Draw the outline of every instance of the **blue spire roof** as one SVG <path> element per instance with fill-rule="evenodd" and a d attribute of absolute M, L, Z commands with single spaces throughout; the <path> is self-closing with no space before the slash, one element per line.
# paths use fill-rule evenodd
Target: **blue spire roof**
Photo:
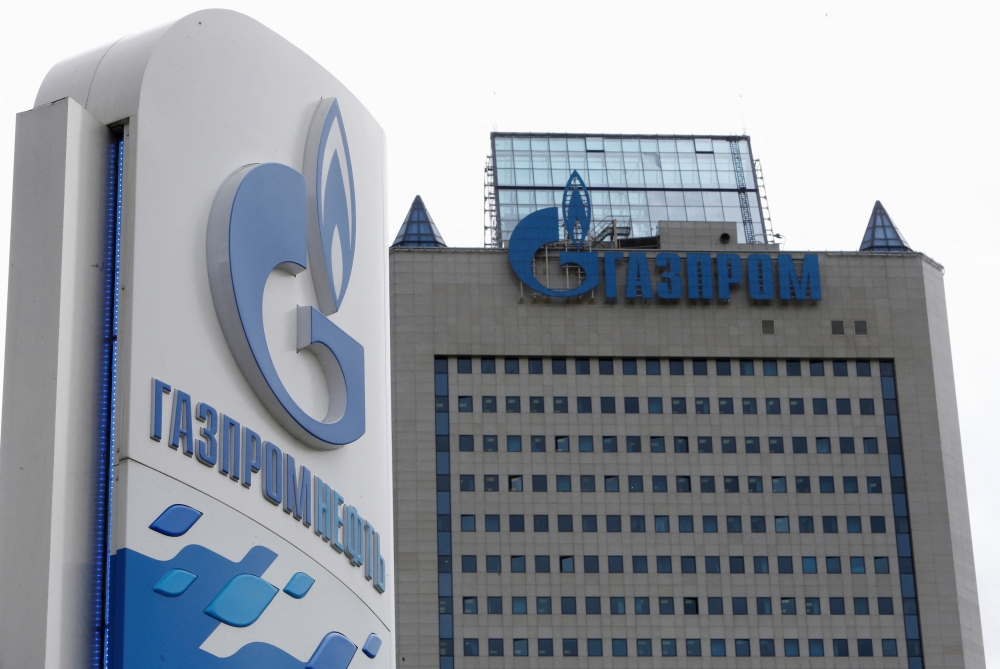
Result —
<path fill-rule="evenodd" d="M 421 197 L 417 195 L 414 200 L 395 240 L 391 246 L 418 247 L 447 247 L 425 206 Z"/>
<path fill-rule="evenodd" d="M 912 250 L 896 227 L 880 201 L 876 201 L 859 251 L 886 252 L 908 252 Z"/>

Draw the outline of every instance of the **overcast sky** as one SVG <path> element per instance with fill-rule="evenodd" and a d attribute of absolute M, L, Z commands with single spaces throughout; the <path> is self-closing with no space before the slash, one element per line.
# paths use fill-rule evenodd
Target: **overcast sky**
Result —
<path fill-rule="evenodd" d="M 764 170 L 774 230 L 786 236 L 788 249 L 857 249 L 875 199 L 881 200 L 912 247 L 944 264 L 979 589 L 989 666 L 1000 665 L 1000 569 L 1000 503 L 997 411 L 1000 403 L 995 253 L 1000 246 L 1000 154 L 997 137 L 1000 3 L 798 3 L 543 2 L 301 2 L 219 2 L 254 17 L 302 48 L 340 79 L 366 104 L 387 133 L 389 157 L 389 218 L 394 234 L 415 194 L 420 194 L 450 246 L 482 246 L 483 172 L 490 130 L 621 133 L 738 133 L 745 127 Z M 77 53 L 204 7 L 189 0 L 168 3 L 34 0 L 9 4 L 0 23 L 2 95 L 0 99 L 0 207 L 9 212 L 15 114 L 31 107 L 39 84 L 52 63 Z M 9 216 L 0 223 L 0 258 L 7 258 Z M 6 297 L 6 274 L 0 276 L 0 300 Z"/>

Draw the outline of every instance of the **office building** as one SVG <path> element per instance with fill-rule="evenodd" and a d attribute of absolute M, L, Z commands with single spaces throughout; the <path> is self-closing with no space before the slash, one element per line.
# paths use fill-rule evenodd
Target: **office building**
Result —
<path fill-rule="evenodd" d="M 910 248 L 880 202 L 867 226 L 856 220 L 861 251 L 799 253 L 778 248 L 763 222 L 760 200 L 747 198 L 754 237 L 748 241 L 739 195 L 755 194 L 756 181 L 734 186 L 729 166 L 749 138 L 583 137 L 586 166 L 574 165 L 567 135 L 494 135 L 496 217 L 487 225 L 487 248 L 420 247 L 402 242 L 390 250 L 398 667 L 429 667 L 984 667 L 984 660 L 941 264 Z M 625 215 L 632 217 L 630 235 L 600 234 L 602 218 Z M 671 154 L 699 177 L 666 181 Z M 633 188 L 628 166 L 642 164 L 643 186 Z"/>

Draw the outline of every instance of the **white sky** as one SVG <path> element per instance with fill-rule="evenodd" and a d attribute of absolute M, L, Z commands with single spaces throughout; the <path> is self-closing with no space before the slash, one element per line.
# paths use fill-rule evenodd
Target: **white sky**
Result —
<path fill-rule="evenodd" d="M 875 199 L 881 200 L 912 247 L 944 264 L 981 606 L 988 665 L 1000 665 L 1000 569 L 1000 503 L 996 417 L 1000 399 L 996 304 L 992 250 L 1000 249 L 1000 150 L 997 129 L 1000 3 L 713 3 L 537 1 L 452 2 L 270 2 L 220 2 L 256 18 L 313 56 L 358 95 L 385 128 L 389 149 L 389 216 L 394 233 L 415 194 L 420 194 L 450 246 L 482 245 L 482 170 L 494 121 L 499 130 L 726 134 L 742 131 L 741 96 L 755 155 L 762 160 L 775 231 L 786 235 L 788 249 L 857 249 Z M 0 30 L 0 208 L 9 211 L 15 113 L 31 108 L 38 85 L 50 66 L 65 57 L 203 8 L 190 0 L 166 3 L 113 1 L 67 2 L 36 0 L 5 5 Z M 8 255 L 8 229 L 0 229 L 0 259 Z M 0 301 L 6 298 L 6 274 L 0 276 Z"/>

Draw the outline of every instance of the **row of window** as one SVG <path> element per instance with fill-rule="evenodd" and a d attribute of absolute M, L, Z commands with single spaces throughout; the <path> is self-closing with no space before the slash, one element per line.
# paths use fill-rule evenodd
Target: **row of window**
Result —
<path fill-rule="evenodd" d="M 824 534 L 839 534 L 841 525 L 837 516 L 821 516 L 821 526 Z M 705 533 L 718 533 L 720 526 L 719 517 L 714 515 L 701 516 L 701 530 Z M 814 534 L 817 526 L 813 516 L 797 516 L 798 533 Z M 693 533 L 695 529 L 695 515 L 681 515 L 677 517 L 677 530 L 682 533 Z M 581 515 L 580 530 L 585 533 L 598 532 L 598 515 Z M 725 528 L 727 533 L 743 533 L 743 518 L 739 516 L 725 516 Z M 646 516 L 642 515 L 627 516 L 631 532 L 644 533 L 647 529 Z M 557 515 L 557 532 L 574 532 L 574 515 Z M 789 516 L 775 516 L 773 520 L 774 532 L 779 533 L 790 533 L 792 524 Z M 669 533 L 671 525 L 669 515 L 655 515 L 653 526 L 655 533 Z M 525 515 L 512 513 L 509 517 L 509 532 L 525 532 Z M 605 528 L 607 532 L 622 532 L 622 515 L 605 515 Z M 533 515 L 533 532 L 550 532 L 549 515 Z M 500 514 L 485 514 L 484 519 L 485 532 L 500 532 Z M 869 516 L 870 532 L 880 534 L 886 533 L 886 521 L 884 516 Z M 847 533 L 862 533 L 862 516 L 847 516 L 845 525 Z M 766 533 L 766 516 L 750 516 L 750 532 L 755 533 Z M 463 514 L 460 518 L 461 532 L 476 532 L 476 516 Z"/>
<path fill-rule="evenodd" d="M 772 615 L 776 610 L 782 615 L 823 615 L 821 597 L 803 597 L 801 608 L 796 597 L 778 597 L 778 607 L 774 609 L 771 597 L 756 597 L 755 603 L 757 615 Z M 725 615 L 724 597 L 682 597 L 679 611 L 686 615 Z M 895 615 L 893 597 L 877 597 L 874 611 L 868 597 L 853 597 L 853 614 L 858 615 Z M 579 598 L 573 596 L 555 598 L 561 615 L 577 615 Z M 581 612 L 590 615 L 603 615 L 602 597 L 588 596 L 583 598 L 584 606 Z M 675 597 L 661 597 L 652 599 L 660 615 L 675 615 Z M 847 615 L 847 600 L 843 597 L 829 597 L 827 611 L 828 615 Z M 504 614 L 504 596 L 486 596 L 485 614 Z M 607 612 L 613 615 L 626 615 L 626 597 L 607 597 Z M 516 615 L 528 614 L 528 596 L 509 597 L 510 613 Z M 553 615 L 553 598 L 548 596 L 535 597 L 535 613 L 539 615 Z M 731 597 L 730 610 L 731 615 L 749 615 L 748 597 Z M 633 597 L 633 611 L 635 615 L 650 615 L 651 611 L 651 597 Z M 462 597 L 462 614 L 473 615 L 480 613 L 479 597 L 475 596 Z M 452 613 L 452 598 L 442 598 L 439 613 Z M 904 612 L 908 607 L 904 601 Z"/>
<path fill-rule="evenodd" d="M 733 376 L 733 361 L 728 359 L 695 359 L 688 361 L 681 359 L 668 359 L 666 367 L 670 375 L 685 375 L 687 368 L 695 376 L 708 376 L 710 367 L 714 367 L 716 376 Z M 640 367 L 644 367 L 646 375 L 661 375 L 663 366 L 658 358 L 637 359 L 625 358 L 618 360 L 619 366 L 614 358 L 600 358 L 597 362 L 598 373 L 602 375 L 614 375 L 618 365 L 623 375 L 637 375 Z M 768 359 L 757 361 L 750 359 L 736 360 L 736 367 L 740 376 L 754 376 L 759 365 L 763 376 L 778 376 L 781 365 L 777 359 Z M 575 358 L 568 362 L 568 358 L 550 358 L 550 372 L 554 375 L 566 375 L 569 368 L 579 375 L 590 375 L 592 367 L 590 358 Z M 800 360 L 783 360 L 786 376 L 802 376 L 804 366 L 811 376 L 826 376 L 826 362 L 822 360 L 809 360 L 805 364 Z M 522 366 L 521 359 L 510 357 L 502 359 L 502 368 L 506 374 L 520 374 Z M 480 361 L 480 373 L 485 374 L 497 374 L 497 357 L 482 357 Z M 844 377 L 849 376 L 849 364 L 847 360 L 833 360 L 831 364 L 833 376 Z M 526 366 L 528 374 L 544 374 L 544 360 L 540 358 L 528 358 Z M 457 370 L 459 374 L 471 374 L 473 369 L 473 359 L 469 357 L 457 357 Z M 867 360 L 857 360 L 854 365 L 856 376 L 871 377 L 871 363 Z"/>
<path fill-rule="evenodd" d="M 599 397 L 600 414 L 617 414 L 617 397 Z M 782 398 L 765 398 L 763 406 L 767 415 L 782 415 Z M 711 399 L 706 397 L 695 397 L 693 405 L 694 413 L 700 415 L 711 414 Z M 811 398 L 813 415 L 829 415 L 830 409 L 828 398 Z M 688 400 L 684 397 L 674 397 L 670 399 L 671 414 L 688 414 Z M 724 415 L 735 414 L 735 406 L 733 397 L 718 397 L 718 413 Z M 592 397 L 576 397 L 576 412 L 580 414 L 594 414 Z M 531 414 L 546 413 L 544 396 L 529 396 L 528 408 Z M 569 397 L 556 395 L 552 400 L 552 413 L 569 413 Z M 623 397 L 623 411 L 627 414 L 640 414 L 640 397 Z M 481 412 L 486 413 L 497 413 L 497 396 L 484 394 L 481 398 Z M 805 415 L 805 398 L 788 398 L 788 410 L 791 415 Z M 522 413 L 521 396 L 505 396 L 505 413 Z M 647 410 L 648 414 L 664 414 L 663 397 L 647 397 Z M 836 415 L 852 415 L 852 400 L 848 398 L 835 398 Z M 741 405 L 743 415 L 757 415 L 759 406 L 757 398 L 742 398 Z M 470 413 L 474 411 L 473 396 L 457 396 L 457 409 L 459 413 Z M 875 415 L 875 399 L 863 398 L 859 400 L 859 414 L 864 415 Z M 446 397 L 436 397 L 437 402 L 445 401 Z"/>
<path fill-rule="evenodd" d="M 773 559 L 779 574 L 795 574 L 793 556 L 752 556 L 750 563 L 754 574 L 770 574 Z M 821 560 L 827 574 L 844 574 L 844 560 L 838 556 L 819 558 L 812 556 L 801 556 L 801 574 L 817 574 Z M 848 574 L 867 574 L 867 559 L 863 556 L 852 556 L 847 559 Z M 728 556 L 729 574 L 747 574 L 747 559 L 742 556 Z M 564 555 L 557 558 L 558 573 L 576 573 L 577 557 Z M 703 573 L 722 573 L 722 558 L 718 556 L 703 556 Z M 478 573 L 479 560 L 477 555 L 461 555 L 461 572 L 466 573 Z M 632 573 L 650 573 L 650 563 L 647 556 L 631 556 Z M 535 573 L 551 573 L 552 566 L 550 555 L 535 555 L 534 560 Z M 680 556 L 680 573 L 698 573 L 698 559 L 694 556 Z M 583 573 L 600 573 L 600 557 L 591 555 L 582 557 Z M 502 573 L 502 558 L 498 555 L 486 555 L 485 560 L 485 573 Z M 673 556 L 655 556 L 656 573 L 673 573 Z M 607 573 L 624 573 L 624 556 L 607 556 Z M 888 556 L 875 556 L 873 560 L 874 574 L 890 574 L 890 562 Z M 525 573 L 527 564 L 526 556 L 510 556 L 511 573 Z M 439 571 L 445 573 L 452 570 L 452 555 L 439 555 Z M 899 557 L 899 568 L 902 573 L 912 573 L 912 559 Z"/>
<path fill-rule="evenodd" d="M 789 493 L 789 480 L 795 481 L 793 488 L 796 493 L 812 493 L 814 476 L 770 476 L 770 488 L 773 493 Z M 712 475 L 693 477 L 689 475 L 675 476 L 675 492 L 688 493 L 693 491 L 692 480 L 698 483 L 701 493 L 717 493 L 717 477 Z M 623 477 L 616 475 L 607 475 L 602 477 L 604 492 L 620 492 L 622 478 L 627 479 L 627 492 L 640 493 L 646 491 L 645 477 L 641 475 L 630 475 Z M 548 492 L 550 476 L 545 474 L 530 475 L 531 492 Z M 525 476 L 520 474 L 507 475 L 507 490 L 512 493 L 525 491 Z M 668 477 L 664 475 L 649 476 L 652 493 L 668 493 Z M 555 474 L 555 492 L 572 492 L 572 475 Z M 878 494 L 883 492 L 882 476 L 867 476 L 863 487 L 869 493 Z M 843 476 L 841 488 L 843 493 L 859 493 L 861 487 L 857 476 Z M 579 475 L 580 492 L 596 492 L 597 475 Z M 823 493 L 836 493 L 834 476 L 818 476 L 818 492 Z M 483 476 L 483 486 L 485 492 L 498 492 L 500 488 L 500 475 L 488 474 Z M 740 476 L 723 476 L 723 491 L 727 493 L 740 493 Z M 747 491 L 751 493 L 763 493 L 765 476 L 747 476 Z M 462 473 L 459 477 L 459 489 L 463 492 L 475 492 L 475 475 Z M 896 481 L 894 476 L 891 484 L 901 487 L 893 492 L 904 492 L 903 481 Z"/>
<path fill-rule="evenodd" d="M 827 652 L 827 642 L 823 639 L 809 639 L 802 645 L 798 639 L 784 639 L 777 642 L 786 657 L 799 657 L 807 654 L 811 657 L 824 657 Z M 715 657 L 725 657 L 729 651 L 729 642 L 724 639 L 710 639 L 708 643 L 708 655 Z M 683 647 L 687 657 L 700 657 L 704 655 L 702 639 L 682 639 Z M 737 657 L 751 657 L 751 639 L 733 639 L 730 651 Z M 834 657 L 851 657 L 849 639 L 831 639 L 830 649 Z M 562 643 L 562 657 L 574 657 L 582 655 L 580 640 L 563 638 Z M 634 654 L 640 657 L 653 657 L 653 639 L 634 639 Z M 585 639 L 586 655 L 592 657 L 604 656 L 604 639 Z M 772 639 L 758 639 L 758 652 L 760 657 L 776 657 L 776 641 Z M 611 639 L 611 656 L 626 657 L 630 654 L 628 639 Z M 874 657 L 873 639 L 856 639 L 856 655 L 860 657 Z M 660 639 L 660 656 L 671 657 L 678 655 L 678 643 L 676 639 Z M 489 638 L 487 642 L 488 656 L 504 656 L 505 639 L 500 638 Z M 463 643 L 463 655 L 475 657 L 480 655 L 479 638 L 464 638 Z M 554 655 L 553 639 L 538 638 L 537 643 L 537 656 L 550 657 Z M 897 657 L 898 651 L 896 639 L 881 639 L 881 651 L 883 657 Z M 529 655 L 529 639 L 512 639 L 512 650 L 515 657 Z M 450 657 L 454 652 L 453 639 L 441 639 L 441 657 Z"/>
<path fill-rule="evenodd" d="M 690 453 L 693 446 L 700 453 L 714 453 L 717 441 L 711 436 L 700 436 L 692 439 L 687 436 L 673 436 L 673 453 Z M 545 435 L 532 435 L 526 439 L 531 452 L 547 452 L 549 440 Z M 859 451 L 856 437 L 838 437 L 838 446 L 840 454 L 854 454 Z M 786 438 L 778 436 L 773 436 L 766 439 L 767 452 L 778 454 L 786 453 Z M 522 435 L 505 435 L 506 452 L 522 452 L 526 441 Z M 762 442 L 761 437 L 747 436 L 742 439 L 744 452 L 750 454 L 761 454 Z M 625 452 L 632 453 L 643 452 L 643 437 L 636 435 L 624 437 Z M 830 437 L 814 437 L 814 452 L 820 454 L 832 454 L 833 442 Z M 499 435 L 481 435 L 482 452 L 498 452 L 500 440 Z M 600 442 L 603 453 L 619 452 L 620 441 L 618 436 L 602 436 Z M 578 435 L 576 439 L 579 452 L 595 452 L 595 439 L 593 435 Z M 792 454 L 805 454 L 810 451 L 807 437 L 790 437 Z M 720 453 L 737 453 L 737 436 L 724 436 L 719 438 Z M 566 434 L 553 437 L 554 452 L 571 452 L 571 437 Z M 879 454 L 878 437 L 864 437 L 860 439 L 862 452 L 866 454 Z M 648 446 L 651 453 L 665 453 L 667 441 L 665 436 L 650 436 Z M 459 435 L 459 452 L 473 452 L 475 448 L 475 435 Z"/>

